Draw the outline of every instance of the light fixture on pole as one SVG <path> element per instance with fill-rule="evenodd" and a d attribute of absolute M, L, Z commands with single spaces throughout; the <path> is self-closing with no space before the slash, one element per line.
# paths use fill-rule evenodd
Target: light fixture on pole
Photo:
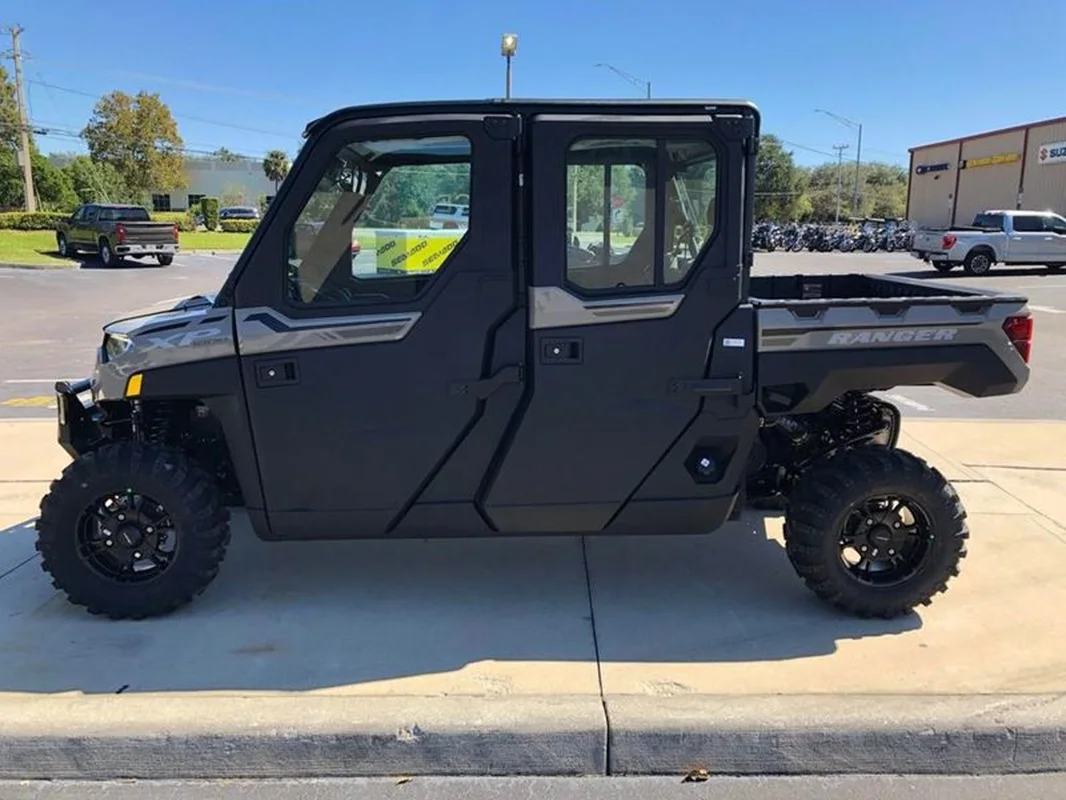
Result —
<path fill-rule="evenodd" d="M 822 113 L 834 119 L 847 127 L 857 131 L 856 169 L 855 176 L 853 194 L 853 215 L 857 216 L 859 208 L 859 196 L 861 156 L 862 138 L 863 125 L 859 123 L 823 109 L 814 109 L 815 113 Z"/>
<path fill-rule="evenodd" d="M 610 64 L 604 63 L 596 63 L 595 67 L 608 69 L 636 87 L 644 89 L 646 98 L 651 99 L 651 83 L 628 73 Z"/>
<path fill-rule="evenodd" d="M 512 77 L 512 59 L 517 52 L 518 38 L 516 34 L 506 33 L 501 36 L 501 54 L 506 58 L 506 86 L 505 97 L 509 99 L 511 97 Z"/>

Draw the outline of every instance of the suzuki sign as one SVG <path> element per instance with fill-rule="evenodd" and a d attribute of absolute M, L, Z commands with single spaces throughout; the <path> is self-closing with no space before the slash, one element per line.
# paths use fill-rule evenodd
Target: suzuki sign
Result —
<path fill-rule="evenodd" d="M 1038 164 L 1042 165 L 1066 162 L 1066 141 L 1061 141 L 1057 142 L 1051 142 L 1040 145 L 1037 152 Z"/>

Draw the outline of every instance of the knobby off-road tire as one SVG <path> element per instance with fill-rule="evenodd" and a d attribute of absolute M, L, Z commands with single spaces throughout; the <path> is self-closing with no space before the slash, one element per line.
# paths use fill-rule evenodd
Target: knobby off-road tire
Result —
<path fill-rule="evenodd" d="M 966 541 L 969 535 L 965 512 L 954 489 L 939 471 L 907 451 L 872 445 L 842 452 L 804 475 L 792 495 L 784 529 L 787 553 L 797 573 L 819 599 L 857 616 L 891 618 L 930 602 L 958 573 L 959 562 L 966 554 Z M 862 563 L 853 563 L 863 545 L 884 559 L 877 571 L 863 573 Z M 906 511 L 879 512 L 882 497 L 902 498 Z M 908 562 L 905 553 L 913 557 L 909 572 L 900 565 Z M 896 573 L 880 569 L 896 563 Z"/>
<path fill-rule="evenodd" d="M 54 586 L 65 593 L 71 603 L 85 607 L 88 612 L 116 619 L 141 619 L 170 613 L 202 593 L 217 574 L 230 540 L 229 515 L 213 478 L 178 452 L 155 446 L 124 442 L 108 445 L 73 461 L 41 501 L 37 545 L 44 571 L 52 576 Z"/>

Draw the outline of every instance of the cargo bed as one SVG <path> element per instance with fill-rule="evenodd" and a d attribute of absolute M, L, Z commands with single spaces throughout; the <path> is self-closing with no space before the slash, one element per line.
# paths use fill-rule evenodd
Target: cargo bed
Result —
<path fill-rule="evenodd" d="M 1031 330 L 1026 298 L 897 277 L 850 274 L 828 275 L 783 275 L 751 277 L 749 285 L 750 302 L 756 310 L 760 399 L 767 413 L 799 413 L 820 408 L 846 390 L 877 391 L 899 386 L 937 385 L 978 398 L 1018 392 L 1028 379 L 1027 346 L 1013 340 Z"/>

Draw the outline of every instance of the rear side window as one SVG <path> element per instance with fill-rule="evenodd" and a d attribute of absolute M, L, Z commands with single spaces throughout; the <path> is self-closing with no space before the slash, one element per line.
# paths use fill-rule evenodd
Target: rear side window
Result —
<path fill-rule="evenodd" d="M 566 193 L 566 221 L 567 281 L 583 290 L 621 290 L 636 287 L 669 286 L 683 281 L 714 234 L 716 215 L 717 166 L 714 145 L 702 140 L 670 140 L 600 137 L 579 139 L 572 143 L 567 154 Z"/>
<path fill-rule="evenodd" d="M 1042 232 L 1044 227 L 1042 218 L 1037 216 L 1022 216 L 1021 215 L 1013 217 L 1013 227 L 1016 232 Z"/>
<path fill-rule="evenodd" d="M 1003 216 L 996 214 L 977 214 L 972 226 L 996 230 L 1003 230 Z"/>

